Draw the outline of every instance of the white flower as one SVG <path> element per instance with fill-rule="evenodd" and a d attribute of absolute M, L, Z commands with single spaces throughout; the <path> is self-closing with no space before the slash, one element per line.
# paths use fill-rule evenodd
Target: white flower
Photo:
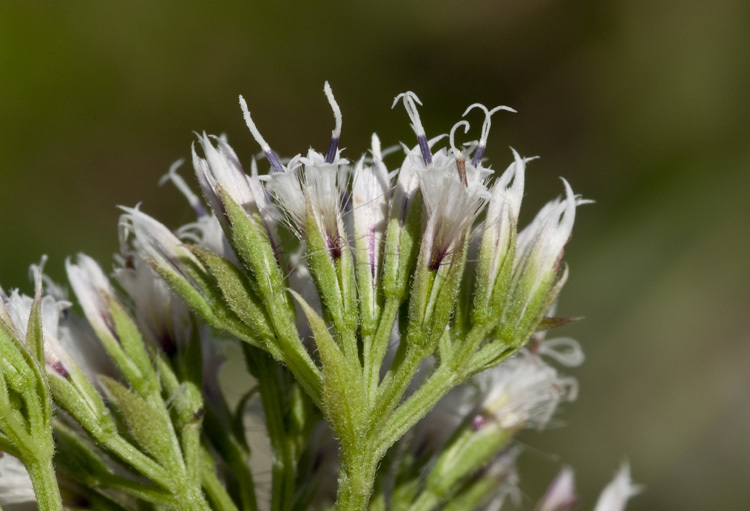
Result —
<path fill-rule="evenodd" d="M 31 481 L 27 472 L 21 461 L 14 457 L 0 452 L 0 508 L 20 511 L 25 510 L 31 511 L 36 509 L 36 500 Z"/>
<path fill-rule="evenodd" d="M 142 333 L 169 354 L 188 338 L 190 331 L 188 313 L 188 309 L 182 299 L 175 295 L 169 287 L 144 260 L 135 253 L 130 253 L 121 259 L 121 266 L 115 269 L 114 276 L 131 299 L 137 323 Z"/>
<path fill-rule="evenodd" d="M 65 264 L 69 281 L 80 303 L 89 322 L 98 335 L 110 337 L 113 341 L 117 339 L 110 312 L 110 302 L 114 297 L 114 292 L 108 279 L 96 262 L 87 255 L 80 253 L 77 258 L 77 265 L 68 257 Z"/>
<path fill-rule="evenodd" d="M 193 147 L 193 163 L 200 186 L 207 201 L 216 215 L 223 221 L 226 212 L 221 193 L 225 193 L 250 216 L 259 213 L 275 252 L 280 245 L 280 241 L 276 226 L 276 222 L 278 215 L 274 206 L 270 203 L 255 171 L 253 176 L 248 176 L 244 171 L 237 155 L 223 137 L 207 136 L 205 133 L 198 138 L 206 158 L 200 158 Z"/>
<path fill-rule="evenodd" d="M 48 370 L 67 378 L 73 367 L 78 365 L 91 380 L 96 374 L 110 373 L 110 365 L 103 350 L 88 326 L 79 318 L 70 312 L 71 303 L 66 300 L 61 300 L 49 294 L 42 294 L 42 280 L 52 285 L 54 293 L 59 294 L 59 287 L 42 274 L 42 265 L 32 265 L 31 270 L 35 276 L 37 293 L 40 297 L 43 339 L 45 346 L 45 360 Z M 19 339 L 25 339 L 34 298 L 22 294 L 17 290 L 12 290 L 9 296 L 3 293 L 0 305 L 0 316 L 13 331 Z"/>
<path fill-rule="evenodd" d="M 59 338 L 59 326 L 65 312 L 72 304 L 65 300 L 59 300 L 49 295 L 42 295 L 42 270 L 46 256 L 40 265 L 31 265 L 31 272 L 34 276 L 36 292 L 36 296 L 40 299 L 42 328 L 45 350 L 45 360 L 48 368 L 65 377 L 69 374 L 69 368 L 72 361 L 66 349 Z M 2 309 L 2 317 L 18 338 L 22 340 L 26 339 L 34 298 L 22 294 L 17 290 L 12 290 L 10 296 L 4 296 L 0 309 Z"/>
<path fill-rule="evenodd" d="M 188 281 L 192 281 L 185 266 L 188 262 L 194 264 L 201 268 L 203 267 L 195 255 L 165 226 L 153 218 L 134 208 L 121 207 L 125 214 L 121 216 L 120 222 L 121 232 L 121 241 L 129 238 L 130 234 L 134 235 L 136 240 L 135 247 L 144 259 L 158 266 L 166 267 L 179 274 Z"/>
<path fill-rule="evenodd" d="M 462 155 L 455 156 L 442 149 L 434 155 L 432 164 L 420 173 L 420 187 L 424 201 L 427 222 L 422 240 L 422 250 L 428 250 L 429 256 L 425 258 L 431 270 L 436 270 L 451 251 L 457 249 L 466 238 L 477 216 L 487 202 L 490 196 L 486 186 L 487 178 L 490 172 L 482 167 L 477 168 L 464 160 Z"/>
<path fill-rule="evenodd" d="M 598 500 L 594 511 L 623 511 L 628 500 L 642 491 L 642 487 L 633 483 L 630 476 L 630 470 L 629 465 L 626 461 L 606 488 L 602 492 Z"/>
<path fill-rule="evenodd" d="M 572 511 L 578 502 L 578 498 L 576 494 L 575 487 L 574 473 L 571 467 L 564 467 L 554 480 L 543 497 L 537 505 L 536 511 Z"/>
<path fill-rule="evenodd" d="M 268 189 L 279 206 L 287 215 L 291 226 L 302 238 L 306 232 L 308 215 L 311 215 L 318 231 L 327 244 L 330 255 L 333 259 L 337 259 L 347 244 L 343 218 L 344 195 L 347 190 L 350 171 L 348 160 L 341 158 L 338 144 L 341 128 L 341 112 L 332 94 L 330 87 L 326 81 L 325 92 L 334 113 L 336 124 L 326 157 L 310 148 L 307 157 L 295 156 L 285 168 L 262 136 L 253 121 L 244 99 L 240 96 L 240 101 L 248 127 L 265 154 L 275 172 L 266 177 Z"/>
<path fill-rule="evenodd" d="M 257 208 L 255 198 L 248 182 L 247 177 L 233 149 L 221 137 L 209 137 L 204 133 L 198 136 L 198 140 L 203 150 L 205 158 L 198 157 L 193 145 L 192 153 L 193 163 L 199 182 L 207 184 L 211 192 L 203 194 L 215 196 L 206 198 L 213 206 L 216 201 L 220 201 L 219 192 L 224 192 L 236 203 L 252 214 Z"/>
<path fill-rule="evenodd" d="M 527 160 L 520 157 L 517 152 L 513 149 L 514 161 L 494 183 L 491 190 L 491 197 L 489 201 L 481 244 L 482 244 L 482 253 L 487 255 L 488 261 L 482 261 L 485 265 L 489 263 L 488 267 L 483 269 L 488 281 L 487 292 L 491 293 L 495 282 L 515 239 L 516 228 L 524 191 L 525 173 L 525 164 Z M 490 299 L 488 295 L 485 299 Z"/>
<path fill-rule="evenodd" d="M 399 221 L 399 225 L 403 227 L 414 200 L 419 189 L 419 171 L 424 168 L 424 163 L 420 151 L 420 147 L 417 146 L 410 150 L 406 149 L 406 156 L 399 170 L 391 205 L 391 217 L 396 217 Z"/>
<path fill-rule="evenodd" d="M 575 219 L 576 206 L 590 202 L 582 200 L 574 194 L 567 181 L 562 179 L 566 192 L 565 198 L 559 198 L 549 202 L 542 208 L 532 222 L 518 235 L 517 246 L 512 275 L 512 300 L 518 308 L 517 312 L 519 320 L 529 313 L 534 320 L 541 311 L 535 308 L 528 310 L 530 304 L 544 305 L 555 296 L 547 297 L 550 289 L 561 287 L 567 277 L 567 271 L 558 276 L 562 261 L 563 249 L 570 237 Z"/>
<path fill-rule="evenodd" d="M 373 133 L 372 140 L 372 165 L 366 165 L 363 158 L 358 162 L 354 170 L 352 186 L 352 207 L 355 241 L 358 246 L 364 247 L 364 252 L 367 256 L 367 262 L 370 266 L 373 284 L 377 284 L 381 262 L 381 247 L 385 233 L 386 222 L 388 211 L 388 196 L 390 189 L 390 184 L 387 170 L 382 161 L 380 142 L 377 136 Z"/>
<path fill-rule="evenodd" d="M 497 366 L 477 375 L 475 379 L 485 394 L 473 423 L 475 428 L 481 428 L 490 420 L 503 429 L 529 428 L 542 429 L 546 426 L 560 403 L 564 401 L 574 401 L 577 395 L 577 382 L 573 377 L 561 377 L 556 370 L 547 364 L 537 356 L 523 350 L 517 355 Z"/>
<path fill-rule="evenodd" d="M 176 171 L 182 164 L 184 160 L 178 160 L 170 168 L 169 172 L 160 179 L 159 184 L 161 185 L 170 180 L 183 195 L 196 213 L 196 220 L 180 227 L 176 232 L 178 237 L 195 243 L 225 258 L 236 262 L 236 257 L 225 235 L 218 217 L 213 213 L 207 213 L 198 197 L 190 188 L 181 176 Z M 203 184 L 204 193 L 212 192 L 207 176 L 201 172 L 199 182 Z M 122 240 L 123 252 L 128 252 L 127 240 Z M 217 202 L 218 198 L 211 193 L 210 201 Z M 219 203 L 218 206 L 220 215 L 222 210 Z"/>

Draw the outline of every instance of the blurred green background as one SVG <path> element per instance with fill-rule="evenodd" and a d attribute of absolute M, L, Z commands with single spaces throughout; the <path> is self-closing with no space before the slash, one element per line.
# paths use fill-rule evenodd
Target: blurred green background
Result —
<path fill-rule="evenodd" d="M 117 205 L 143 204 L 143 209 L 175 227 L 192 215 L 173 187 L 159 188 L 156 181 L 176 158 L 188 156 L 194 129 L 226 134 L 245 161 L 257 150 L 243 123 L 236 96 L 244 94 L 265 137 L 280 154 L 291 155 L 313 146 L 325 150 L 333 123 L 321 86 L 329 79 L 344 113 L 343 144 L 352 158 L 367 148 L 372 130 L 387 144 L 413 140 L 403 109 L 389 110 L 393 96 L 407 89 L 417 92 L 425 105 L 421 112 L 429 135 L 447 131 L 470 102 L 513 105 L 520 113 L 496 115 L 487 153 L 499 170 L 510 161 L 509 144 L 525 155 L 542 155 L 529 169 L 524 219 L 562 189 L 557 176 L 567 176 L 575 190 L 598 203 L 581 208 L 567 257 L 572 273 L 560 305 L 560 313 L 587 317 L 559 332 L 580 339 L 589 358 L 574 374 L 580 379 L 581 397 L 558 415 L 564 427 L 523 437 L 529 448 L 521 463 L 523 507 L 528 510 L 563 463 L 575 466 L 584 509 L 592 507 L 598 492 L 625 457 L 631 461 L 634 479 L 647 487 L 628 509 L 748 509 L 750 498 L 750 345 L 748 337 L 750 216 L 750 3 L 744 0 L 668 0 L 404 2 L 385 0 L 377 2 L 58 2 L 3 2 L 0 6 L 0 283 L 30 290 L 25 268 L 45 253 L 50 256 L 49 274 L 62 279 L 64 257 L 81 250 L 105 262 L 117 248 Z"/>

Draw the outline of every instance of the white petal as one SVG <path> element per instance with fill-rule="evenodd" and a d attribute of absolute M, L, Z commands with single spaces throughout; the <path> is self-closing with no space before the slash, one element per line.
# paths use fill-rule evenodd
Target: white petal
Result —
<path fill-rule="evenodd" d="M 629 464 L 625 462 L 617 473 L 612 481 L 602 492 L 598 500 L 594 511 L 623 511 L 628 500 L 642 491 L 642 487 L 633 483 L 630 476 L 630 471 Z"/>
<path fill-rule="evenodd" d="M 578 498 L 575 489 L 574 471 L 569 467 L 564 467 L 551 484 L 544 496 L 537 506 L 536 511 L 571 511 L 578 502 Z"/>

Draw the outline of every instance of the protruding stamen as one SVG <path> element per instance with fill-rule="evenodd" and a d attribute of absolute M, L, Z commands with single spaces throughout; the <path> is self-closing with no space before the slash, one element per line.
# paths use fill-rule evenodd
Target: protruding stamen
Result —
<path fill-rule="evenodd" d="M 277 172 L 284 172 L 284 168 L 279 159 L 277 154 L 272 150 L 270 146 L 261 135 L 251 116 L 244 98 L 240 94 L 239 100 L 243 113 L 245 121 L 253 137 L 260 146 L 271 166 Z"/>
<path fill-rule="evenodd" d="M 480 140 L 472 159 L 472 163 L 475 167 L 478 165 L 486 148 L 487 141 L 491 124 L 491 116 L 496 112 L 502 110 L 517 113 L 513 108 L 505 106 L 498 106 L 489 111 L 484 105 L 477 103 L 470 105 L 464 113 L 462 117 L 465 117 L 474 107 L 481 109 L 485 114 L 485 119 L 483 125 Z"/>
<path fill-rule="evenodd" d="M 456 158 L 457 170 L 461 181 L 465 187 L 468 187 L 468 180 L 466 170 L 466 164 L 463 152 L 458 149 L 455 144 L 455 132 L 460 126 L 464 125 L 464 133 L 468 132 L 470 126 L 468 121 L 460 121 L 452 127 L 449 136 L 449 141 L 452 151 Z"/>
<path fill-rule="evenodd" d="M 178 190 L 188 201 L 190 205 L 196 213 L 198 217 L 203 217 L 207 215 L 206 211 L 197 195 L 192 191 L 181 176 L 176 172 L 184 163 L 185 159 L 177 159 L 170 167 L 168 172 L 160 178 L 158 183 L 161 187 L 168 181 L 172 181 L 172 182 Z"/>
<path fill-rule="evenodd" d="M 412 127 L 416 134 L 424 162 L 428 165 L 432 163 L 432 156 L 429 147 L 424 129 L 415 104 L 423 105 L 415 93 L 409 91 L 396 95 L 392 107 L 393 109 L 400 99 L 403 99 L 404 106 L 412 122 Z"/>
<path fill-rule="evenodd" d="M 453 126 L 449 134 L 449 143 L 451 147 L 451 151 L 456 155 L 462 152 L 457 149 L 455 142 L 455 132 L 460 126 L 464 126 L 464 135 L 469 131 L 470 126 L 469 122 L 464 120 L 465 121 L 460 121 Z"/>
<path fill-rule="evenodd" d="M 335 159 L 342 128 L 342 116 L 340 108 L 333 95 L 332 90 L 328 81 L 326 81 L 324 85 L 324 93 L 325 93 L 333 112 L 335 120 L 335 127 L 332 132 L 332 136 L 326 157 L 326 163 L 333 163 Z"/>

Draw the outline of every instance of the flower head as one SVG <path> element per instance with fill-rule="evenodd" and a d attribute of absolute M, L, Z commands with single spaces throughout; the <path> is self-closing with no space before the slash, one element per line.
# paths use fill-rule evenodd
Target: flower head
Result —
<path fill-rule="evenodd" d="M 542 429 L 547 425 L 558 406 L 561 402 L 575 400 L 577 393 L 577 382 L 573 378 L 560 376 L 555 368 L 548 365 L 539 357 L 527 352 L 523 351 L 502 364 L 484 372 L 475 377 L 481 389 L 486 392 L 473 423 L 475 428 L 480 429 L 489 421 L 498 425 L 503 429 L 533 428 Z"/>

